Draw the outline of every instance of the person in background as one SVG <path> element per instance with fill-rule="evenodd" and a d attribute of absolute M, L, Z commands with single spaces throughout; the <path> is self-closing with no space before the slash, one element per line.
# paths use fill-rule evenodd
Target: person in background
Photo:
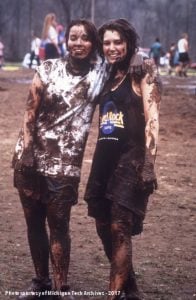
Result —
<path fill-rule="evenodd" d="M 175 67 L 175 61 L 176 49 L 176 45 L 175 43 L 171 43 L 170 48 L 169 46 L 169 51 L 167 52 L 167 56 L 169 60 L 168 73 L 168 75 L 171 75 Z"/>
<path fill-rule="evenodd" d="M 157 37 L 155 40 L 155 41 L 152 45 L 149 52 L 149 57 L 154 59 L 154 61 L 157 67 L 158 68 L 160 64 L 160 57 L 161 57 L 163 53 L 162 44 L 160 43 L 160 39 Z"/>
<path fill-rule="evenodd" d="M 2 68 L 4 60 L 4 45 L 1 39 L 1 36 L 0 39 L 0 70 Z"/>
<path fill-rule="evenodd" d="M 45 60 L 49 59 L 58 58 L 60 53 L 59 54 L 58 41 L 58 33 L 56 28 L 57 26 L 56 16 L 54 13 L 50 13 L 45 16 L 42 33 L 42 45 L 44 45 L 45 51 Z"/>
<path fill-rule="evenodd" d="M 189 50 L 188 34 L 187 33 L 183 33 L 177 44 L 178 48 L 179 58 L 179 65 L 178 72 L 179 76 L 182 76 L 187 77 L 187 71 L 190 63 Z"/>
<path fill-rule="evenodd" d="M 66 52 L 65 39 L 65 32 L 63 26 L 59 24 L 57 27 L 58 37 L 58 45 L 60 53 L 60 57 L 64 57 Z"/>
<path fill-rule="evenodd" d="M 69 288 L 67 283 L 70 257 L 71 241 L 69 230 L 70 215 L 72 206 L 78 202 L 78 189 L 81 173 L 81 168 L 84 150 L 93 114 L 96 104 L 95 98 L 100 92 L 107 77 L 108 72 L 106 63 L 96 56 L 98 41 L 96 27 L 88 20 L 75 20 L 68 26 L 66 34 L 66 44 L 69 52 L 66 58 L 46 60 L 38 67 L 34 76 L 27 100 L 23 123 L 16 146 L 13 159 L 14 177 L 14 185 L 18 190 L 23 209 L 27 227 L 28 240 L 36 276 L 32 281 L 25 295 L 20 295 L 18 299 L 28 300 L 37 299 L 37 295 L 32 297 L 31 293 L 40 292 L 53 289 L 60 294 L 52 299 L 74 299 L 70 296 L 61 297 L 60 292 L 66 292 Z M 53 273 L 53 288 L 49 273 L 49 252 Z M 49 240 L 46 228 L 46 219 L 49 227 Z"/>
<path fill-rule="evenodd" d="M 33 63 L 33 60 L 36 60 L 38 66 L 40 65 L 40 61 L 39 52 L 41 43 L 41 39 L 37 37 L 35 33 L 34 32 L 33 30 L 31 33 L 32 38 L 31 43 L 31 48 L 30 59 L 29 68 L 31 68 Z"/>
<path fill-rule="evenodd" d="M 88 215 L 95 218 L 96 231 L 103 244 L 105 253 L 110 263 L 110 279 L 107 300 L 141 300 L 137 285 L 132 260 L 132 236 L 140 234 L 143 230 L 143 225 L 149 196 L 157 186 L 154 167 L 157 150 L 159 123 L 159 111 L 161 96 L 160 82 L 156 66 L 151 60 L 144 61 L 144 67 L 142 72 L 128 67 L 138 49 L 138 36 L 134 28 L 127 20 L 117 19 L 104 24 L 98 31 L 101 44 L 101 53 L 113 67 L 110 77 L 98 99 L 99 105 L 99 129 L 98 138 L 84 198 L 88 205 Z"/>

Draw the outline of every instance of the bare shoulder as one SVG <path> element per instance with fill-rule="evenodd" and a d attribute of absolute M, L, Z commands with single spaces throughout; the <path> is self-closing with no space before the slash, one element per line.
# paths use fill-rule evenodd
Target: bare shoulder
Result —
<path fill-rule="evenodd" d="M 161 85 L 162 86 L 160 75 L 158 71 L 157 67 L 152 59 L 148 58 L 150 59 L 144 59 L 143 62 L 143 69 L 145 74 L 144 79 L 148 84 L 154 84 L 152 83 L 159 85 L 161 89 Z"/>

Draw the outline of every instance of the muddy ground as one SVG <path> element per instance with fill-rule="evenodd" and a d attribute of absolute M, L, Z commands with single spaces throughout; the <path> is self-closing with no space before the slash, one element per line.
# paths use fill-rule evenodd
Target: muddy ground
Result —
<path fill-rule="evenodd" d="M 195 126 L 196 112 L 196 77 L 181 78 L 162 76 L 164 87 L 160 118 L 160 140 L 156 167 L 158 176 L 159 189 L 151 198 L 148 208 L 148 213 L 145 221 L 144 232 L 139 236 L 133 238 L 134 258 L 134 264 L 139 286 L 144 300 L 187 300 L 196 299 L 195 260 L 196 251 L 195 226 L 195 190 L 196 174 L 195 170 L 196 134 Z M 22 119 L 29 83 L 33 75 L 33 70 L 20 70 L 14 71 L 0 71 L 0 196 L 0 300 L 15 299 L 17 291 L 23 291 L 25 285 L 34 276 L 26 236 L 26 228 L 17 192 L 12 185 L 12 171 L 10 167 L 12 154 Z M 102 246 L 95 232 L 93 220 L 87 217 L 86 205 L 83 200 L 83 195 L 89 171 L 96 135 L 97 112 L 96 112 L 87 146 L 83 165 L 79 204 L 73 208 L 71 226 L 72 246 L 69 281 L 72 290 L 81 294 L 76 297 L 77 300 L 83 299 L 104 300 L 105 296 L 84 296 L 86 292 L 96 293 L 107 291 L 109 270 L 109 265 L 104 255 Z"/>

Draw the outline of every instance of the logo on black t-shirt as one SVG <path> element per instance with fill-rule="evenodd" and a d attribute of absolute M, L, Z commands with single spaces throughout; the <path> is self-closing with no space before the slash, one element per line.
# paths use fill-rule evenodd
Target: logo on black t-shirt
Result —
<path fill-rule="evenodd" d="M 105 134 L 112 134 L 110 133 L 114 132 L 115 128 L 124 128 L 124 122 L 123 118 L 124 116 L 121 110 L 119 112 L 116 106 L 113 101 L 109 101 L 104 105 L 103 109 L 102 114 L 100 118 L 100 130 Z"/>

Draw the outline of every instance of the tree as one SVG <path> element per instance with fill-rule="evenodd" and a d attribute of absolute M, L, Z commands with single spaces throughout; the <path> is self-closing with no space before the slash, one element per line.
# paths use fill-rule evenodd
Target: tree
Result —
<path fill-rule="evenodd" d="M 22 60 L 24 56 L 30 49 L 30 45 L 31 31 L 34 30 L 38 36 L 41 36 L 43 21 L 46 14 L 53 12 L 57 15 L 58 22 L 66 27 L 72 19 L 79 18 L 84 18 L 91 19 L 92 15 L 92 4 L 94 4 L 94 17 L 95 23 L 98 27 L 107 20 L 113 18 L 123 17 L 128 19 L 135 27 L 141 39 L 141 46 L 145 47 L 149 47 L 156 36 L 159 37 L 166 50 L 172 42 L 176 42 L 182 32 L 187 32 L 190 38 L 192 60 L 196 58 L 195 48 L 196 40 L 195 30 L 196 26 L 196 0 L 173 0 L 171 5 L 171 0 L 125 0 L 121 1 L 117 0 L 42 0 L 5 0 L 0 2 L 0 33 L 5 46 L 5 58 L 8 60 Z"/>

